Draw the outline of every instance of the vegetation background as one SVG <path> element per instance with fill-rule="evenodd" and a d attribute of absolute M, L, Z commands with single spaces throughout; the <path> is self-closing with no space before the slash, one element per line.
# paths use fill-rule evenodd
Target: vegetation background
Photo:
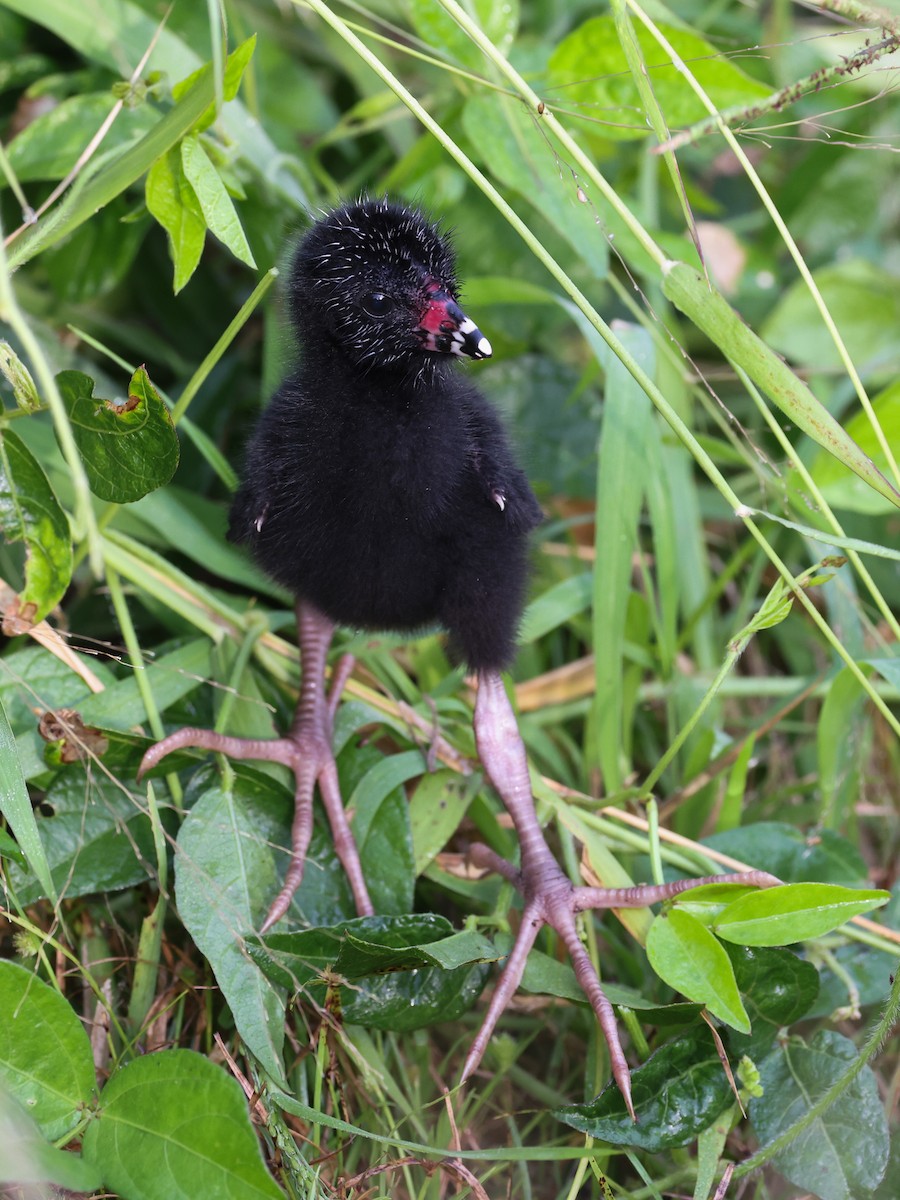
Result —
<path fill-rule="evenodd" d="M 900 443 L 897 14 L 840 0 L 812 5 L 488 0 L 319 1 L 0 0 L 0 368 L 0 583 L 5 641 L 0 658 L 0 1086 L 0 1186 L 4 1195 L 231 1196 L 760 1197 L 894 1200 L 900 1187 L 896 1018 L 898 782 Z M 292 355 L 275 273 L 312 211 L 366 190 L 418 202 L 453 225 L 468 308 L 495 348 L 476 379 L 510 420 L 545 512 L 513 686 L 547 832 L 572 877 L 616 883 L 758 865 L 799 886 L 778 899 L 699 894 L 655 922 L 644 912 L 585 921 L 584 936 L 622 1020 L 640 1120 L 632 1126 L 608 1080 L 605 1048 L 553 936 L 544 937 L 476 1080 L 454 1089 L 490 972 L 517 917 L 511 888 L 467 871 L 464 850 L 475 839 L 512 854 L 510 826 L 476 770 L 468 688 L 437 637 L 341 636 L 359 660 L 338 720 L 341 778 L 380 918 L 360 923 L 321 829 L 287 934 L 253 940 L 283 867 L 291 801 L 279 771 L 180 756 L 140 787 L 134 771 L 148 742 L 187 722 L 265 737 L 286 724 L 298 683 L 290 601 L 224 540 L 225 516 L 247 432 Z"/>

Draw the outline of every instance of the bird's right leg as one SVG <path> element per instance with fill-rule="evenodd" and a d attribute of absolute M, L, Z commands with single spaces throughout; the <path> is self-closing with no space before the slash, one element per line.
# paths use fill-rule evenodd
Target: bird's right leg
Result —
<path fill-rule="evenodd" d="M 283 887 L 270 908 L 261 931 L 266 931 L 286 913 L 293 895 L 301 883 L 313 824 L 313 793 L 316 782 L 331 826 L 335 849 L 349 881 L 358 914 L 362 917 L 373 913 L 355 842 L 342 804 L 332 746 L 334 716 L 341 693 L 354 664 L 351 655 L 344 656 L 334 669 L 330 693 L 325 690 L 325 665 L 334 627 L 332 622 L 308 602 L 300 600 L 296 607 L 301 666 L 301 689 L 294 718 L 288 735 L 273 739 L 253 739 L 234 737 L 196 728 L 182 728 L 147 750 L 138 769 L 138 779 L 175 749 L 196 748 L 220 752 L 232 758 L 279 762 L 291 769 L 295 777 L 295 808 L 291 838 L 291 858 Z"/>

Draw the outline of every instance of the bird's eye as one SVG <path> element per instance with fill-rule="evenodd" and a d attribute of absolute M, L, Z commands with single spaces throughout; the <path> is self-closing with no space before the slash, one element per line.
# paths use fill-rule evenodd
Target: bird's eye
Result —
<path fill-rule="evenodd" d="M 383 293 L 375 291 L 367 294 L 363 296 L 360 302 L 361 306 L 366 313 L 372 316 L 378 317 L 386 315 L 394 306 L 394 302 L 392 298 Z"/>

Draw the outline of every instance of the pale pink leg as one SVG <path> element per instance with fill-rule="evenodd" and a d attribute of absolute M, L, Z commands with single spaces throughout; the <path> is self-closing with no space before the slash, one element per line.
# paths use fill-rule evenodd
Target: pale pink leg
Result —
<path fill-rule="evenodd" d="M 291 832 L 292 852 L 284 886 L 272 904 L 261 931 L 267 931 L 287 912 L 292 896 L 301 883 L 313 824 L 313 794 L 316 781 L 331 826 L 335 849 L 349 880 L 357 911 L 362 917 L 373 912 L 353 837 L 341 802 L 332 747 L 333 720 L 341 692 L 354 665 L 351 655 L 344 656 L 335 668 L 330 695 L 326 696 L 324 678 L 326 658 L 333 632 L 333 623 L 310 604 L 299 600 L 296 609 L 302 673 L 300 695 L 289 735 L 275 739 L 245 739 L 194 728 L 182 728 L 146 751 L 138 772 L 138 779 L 174 750 L 190 747 L 220 752 L 232 758 L 276 761 L 289 767 L 295 775 L 295 813 Z"/>
<path fill-rule="evenodd" d="M 517 833 L 521 852 L 521 869 L 517 869 L 484 846 L 473 846 L 470 857 L 475 864 L 500 873 L 522 893 L 525 903 L 518 935 L 490 1002 L 489 1008 L 463 1068 L 463 1080 L 476 1070 L 497 1023 L 521 981 L 527 958 L 542 925 L 550 925 L 561 937 L 566 945 L 578 980 L 598 1020 L 608 1046 L 612 1072 L 631 1116 L 635 1116 L 631 1098 L 630 1074 L 617 1031 L 615 1016 L 576 929 L 575 914 L 590 909 L 645 907 L 705 883 L 738 881 L 764 887 L 779 883 L 776 878 L 760 871 L 620 889 L 576 887 L 564 874 L 549 850 L 536 816 L 524 745 L 501 678 L 495 671 L 480 674 L 474 717 L 476 741 L 482 764 L 510 814 Z"/>

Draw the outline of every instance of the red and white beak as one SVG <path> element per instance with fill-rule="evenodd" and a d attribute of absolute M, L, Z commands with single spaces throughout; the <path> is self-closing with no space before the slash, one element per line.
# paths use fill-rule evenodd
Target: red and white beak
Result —
<path fill-rule="evenodd" d="M 427 350 L 481 359 L 489 358 L 492 354 L 491 345 L 472 320 L 466 316 L 453 297 L 436 282 L 428 288 L 428 305 L 419 326 L 423 347 Z"/>

